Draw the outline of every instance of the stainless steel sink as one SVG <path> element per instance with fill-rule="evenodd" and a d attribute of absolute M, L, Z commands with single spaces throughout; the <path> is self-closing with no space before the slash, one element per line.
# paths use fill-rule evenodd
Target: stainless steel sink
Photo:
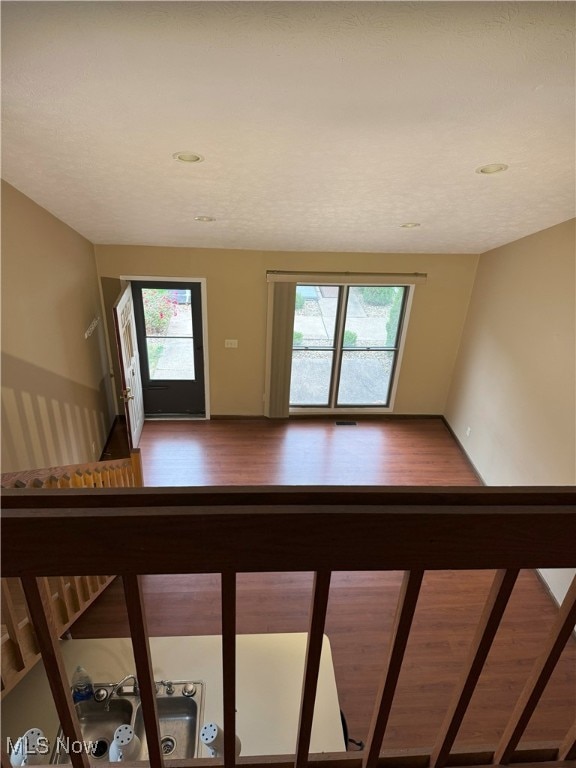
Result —
<path fill-rule="evenodd" d="M 107 690 L 107 697 L 104 701 L 89 700 L 75 704 L 83 739 L 86 743 L 91 764 L 95 766 L 101 761 L 109 761 L 109 747 L 113 740 L 116 729 L 122 725 L 131 725 L 141 742 L 140 754 L 132 756 L 130 760 L 148 760 L 148 749 L 140 699 L 133 689 L 121 689 L 119 693 L 112 694 L 113 686 L 109 684 L 94 684 L 95 691 Z M 202 719 L 205 690 L 204 683 L 196 681 L 173 681 L 168 688 L 165 684 L 157 684 L 157 707 L 161 744 L 165 759 L 195 758 L 199 751 L 199 724 Z M 64 764 L 71 762 L 65 738 L 60 730 L 51 758 L 50 763 Z"/>
<path fill-rule="evenodd" d="M 192 758 L 196 755 L 198 740 L 198 720 L 199 708 L 196 699 L 173 695 L 157 697 L 157 705 L 161 746 L 164 756 L 168 758 L 179 759 Z M 140 738 L 142 745 L 140 760 L 148 760 L 148 752 L 141 706 L 139 706 L 136 713 L 134 725 L 135 734 Z"/>
<path fill-rule="evenodd" d="M 106 704 L 97 702 L 93 699 L 77 703 L 76 708 L 81 730 L 83 741 L 91 744 L 90 758 L 95 760 L 102 759 L 108 759 L 108 749 L 113 740 L 115 731 L 119 726 L 132 723 L 135 708 L 133 702 L 129 698 L 112 697 L 108 703 L 110 708 L 106 709 Z M 67 741 L 60 730 L 53 752 L 51 763 L 71 763 Z"/>

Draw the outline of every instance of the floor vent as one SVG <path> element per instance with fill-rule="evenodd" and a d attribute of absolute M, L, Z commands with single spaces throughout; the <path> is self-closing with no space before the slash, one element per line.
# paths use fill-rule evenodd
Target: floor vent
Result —
<path fill-rule="evenodd" d="M 336 426 L 357 426 L 357 422 L 355 421 L 336 421 Z"/>

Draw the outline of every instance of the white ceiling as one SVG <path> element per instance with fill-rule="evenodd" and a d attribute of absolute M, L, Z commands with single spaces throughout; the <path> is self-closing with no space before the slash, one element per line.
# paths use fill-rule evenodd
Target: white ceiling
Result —
<path fill-rule="evenodd" d="M 482 252 L 575 216 L 575 4 L 571 2 L 319 2 L 2 2 L 3 177 L 95 243 L 322 251 L 415 252 Z M 206 161 L 192 166 L 174 161 L 173 152 L 191 150 L 203 155 Z M 478 165 L 506 162 L 510 170 L 490 177 L 474 173 Z M 211 224 L 194 221 L 199 214 L 216 218 Z M 404 222 L 421 222 L 419 229 L 400 228 Z"/>

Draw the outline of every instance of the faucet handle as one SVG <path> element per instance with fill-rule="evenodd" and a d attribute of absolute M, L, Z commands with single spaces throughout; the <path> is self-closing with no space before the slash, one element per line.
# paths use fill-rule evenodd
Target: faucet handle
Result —
<path fill-rule="evenodd" d="M 163 680 L 160 682 L 164 685 L 165 689 L 165 694 L 169 695 L 173 695 L 174 693 L 174 685 L 172 681 L 166 681 Z"/>

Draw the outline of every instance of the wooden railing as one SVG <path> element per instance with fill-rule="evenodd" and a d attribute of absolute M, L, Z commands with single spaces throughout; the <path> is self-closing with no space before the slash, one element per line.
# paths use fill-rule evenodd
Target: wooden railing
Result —
<path fill-rule="evenodd" d="M 85 488 L 110 488 L 143 487 L 143 479 L 140 450 L 132 449 L 130 457 L 110 460 L 27 470 L 2 474 L 0 484 L 2 489 L 17 488 L 42 488 L 46 489 Z"/>
<path fill-rule="evenodd" d="M 40 489 L 107 488 L 141 487 L 143 482 L 140 453 L 136 448 L 129 458 L 29 470 L 1 474 L 1 489 L 17 489 L 32 488 Z M 1 697 L 8 693 L 40 659 L 40 652 L 27 607 L 22 587 L 17 579 L 1 579 L 2 608 L 2 625 L 0 631 L 1 669 Z M 51 577 L 45 584 L 47 598 L 54 607 L 55 630 L 60 637 L 107 587 L 114 577 L 106 575 L 84 575 L 80 576 Z"/>
<path fill-rule="evenodd" d="M 10 692 L 23 677 L 34 667 L 41 657 L 40 647 L 29 612 L 20 580 L 3 578 L 0 580 L 2 601 L 1 654 L 1 697 Z M 46 603 L 52 611 L 54 627 L 57 636 L 61 637 L 81 615 L 107 587 L 115 577 L 106 575 L 92 576 L 83 575 L 70 577 L 52 577 L 44 580 L 44 589 L 46 596 Z"/>
<path fill-rule="evenodd" d="M 488 752 L 453 753 L 454 742 L 516 580 L 520 568 L 576 567 L 576 494 L 573 488 L 389 489 L 206 488 L 84 491 L 7 491 L 4 496 L 2 575 L 20 578 L 35 628 L 54 700 L 66 737 L 80 741 L 80 726 L 69 693 L 46 577 L 58 577 L 64 560 L 71 571 L 85 575 L 110 570 L 122 576 L 141 698 L 151 766 L 163 766 L 141 579 L 142 574 L 220 573 L 222 577 L 223 694 L 224 765 L 235 766 L 236 577 L 241 572 L 311 571 L 315 572 L 298 734 L 294 756 L 242 757 L 236 761 L 243 766 L 317 766 L 324 768 L 374 768 L 379 765 L 412 768 L 539 762 L 541 768 L 573 765 L 576 758 L 576 728 L 571 729 L 562 743 L 546 748 L 519 749 L 520 740 L 576 621 L 576 578 L 569 589 L 544 647 L 527 679 L 498 744 Z M 400 570 L 404 573 L 389 650 L 364 752 L 309 755 L 314 704 L 332 571 Z M 450 705 L 436 740 L 427 751 L 380 755 L 424 572 L 428 569 L 496 569 L 494 581 Z M 85 754 L 72 754 L 73 768 L 88 768 Z M 107 536 L 93 538 L 92 533 L 105 525 Z M 193 765 L 194 761 L 179 761 L 178 766 Z M 137 541 L 137 546 L 126 547 L 126 540 Z M 82 545 L 90 537 L 89 551 Z"/>

